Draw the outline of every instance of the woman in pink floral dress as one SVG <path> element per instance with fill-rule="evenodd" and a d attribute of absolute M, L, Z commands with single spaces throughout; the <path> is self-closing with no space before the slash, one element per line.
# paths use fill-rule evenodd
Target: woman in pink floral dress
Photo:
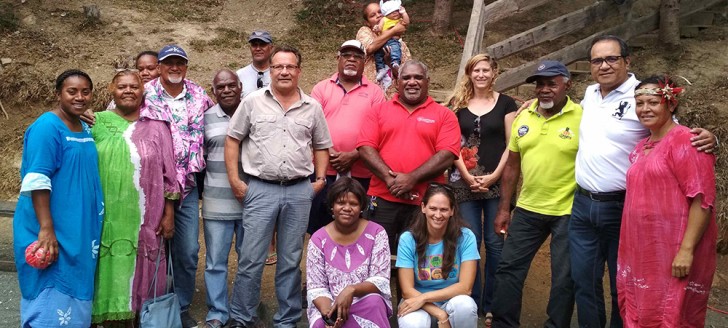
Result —
<path fill-rule="evenodd" d="M 329 189 L 327 203 L 331 204 L 334 221 L 315 232 L 311 237 L 308 245 L 306 269 L 308 309 L 307 313 L 310 326 L 319 328 L 328 327 L 389 327 L 388 318 L 392 313 L 390 286 L 390 252 L 386 232 L 379 224 L 361 218 L 361 213 L 367 203 L 366 192 L 356 180 L 348 177 L 340 177 Z"/>
<path fill-rule="evenodd" d="M 639 142 L 630 156 L 631 166 L 627 173 L 627 190 L 622 221 L 618 258 L 617 286 L 619 306 L 625 327 L 703 327 L 712 280 L 716 267 L 717 226 L 715 220 L 715 197 L 716 193 L 714 169 L 715 157 L 692 147 L 690 129 L 677 123 L 672 119 L 678 108 L 677 96 L 682 90 L 667 78 L 654 76 L 642 81 L 635 90 L 636 114 L 642 124 L 650 130 L 650 136 Z"/>

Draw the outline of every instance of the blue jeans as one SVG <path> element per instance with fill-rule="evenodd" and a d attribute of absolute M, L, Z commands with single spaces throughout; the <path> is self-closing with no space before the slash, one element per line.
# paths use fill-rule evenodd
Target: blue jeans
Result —
<path fill-rule="evenodd" d="M 277 259 L 275 277 L 275 290 L 278 302 L 278 309 L 273 318 L 274 327 L 295 327 L 302 316 L 301 289 L 301 273 L 300 266 L 303 245 L 312 200 L 314 195 L 311 183 L 306 180 L 289 186 L 271 184 L 250 178 L 244 201 L 243 226 L 245 233 L 242 245 L 243 253 L 240 258 L 230 304 L 230 315 L 232 319 L 250 326 L 256 321 L 257 309 L 260 303 L 260 292 L 264 263 L 274 230 L 277 225 Z"/>
<path fill-rule="evenodd" d="M 391 38 L 385 43 L 385 47 L 389 47 L 390 53 L 391 63 L 394 64 L 401 65 L 402 52 L 401 51 L 401 45 L 398 39 Z M 375 65 L 377 71 L 386 67 L 386 64 L 384 60 L 384 56 L 385 56 L 383 48 L 381 48 L 374 53 Z"/>
<path fill-rule="evenodd" d="M 548 318 L 543 327 L 553 328 L 570 327 L 574 304 L 574 295 L 570 264 L 568 230 L 569 215 L 555 216 L 539 214 L 517 207 L 514 212 L 504 244 L 500 263 L 497 270 L 492 310 L 494 316 L 493 327 L 519 327 L 521 312 L 523 287 L 532 261 L 537 252 L 550 234 L 551 236 L 550 248 L 551 256 L 551 287 L 547 311 Z"/>
<path fill-rule="evenodd" d="M 198 261 L 199 243 L 199 194 L 196 186 L 181 202 L 180 206 L 175 211 L 175 232 L 172 241 L 172 259 L 174 274 L 174 290 L 179 300 L 181 311 L 187 311 L 191 303 L 195 288 L 195 281 Z"/>
<path fill-rule="evenodd" d="M 578 319 L 580 327 L 605 327 L 606 321 L 603 281 L 605 261 L 608 265 L 612 306 L 610 327 L 622 327 L 622 320 L 620 316 L 617 298 L 616 281 L 617 259 L 622 213 L 624 201 L 595 201 L 588 196 L 577 192 L 574 199 L 569 229 L 569 233 L 572 267 L 572 275 L 575 285 Z"/>
<path fill-rule="evenodd" d="M 494 228 L 494 222 L 500 198 L 495 198 L 462 202 L 459 205 L 461 215 L 472 231 L 475 234 L 478 250 L 480 250 L 481 240 L 484 241 L 486 253 L 485 262 L 484 284 L 481 290 L 481 267 L 479 263 L 477 272 L 471 295 L 482 313 L 487 313 L 491 311 L 492 300 L 495 281 L 495 274 L 500 260 L 504 242 L 502 237 L 495 233 Z"/>
<path fill-rule="evenodd" d="M 203 225 L 206 250 L 206 265 L 204 274 L 206 289 L 206 299 L 208 308 L 208 312 L 205 321 L 209 321 L 215 319 L 225 323 L 229 320 L 227 279 L 228 277 L 228 260 L 233 237 L 235 235 L 235 249 L 239 259 L 242 253 L 241 249 L 244 232 L 242 225 L 242 214 L 241 219 L 235 220 L 219 220 L 203 219 Z"/>

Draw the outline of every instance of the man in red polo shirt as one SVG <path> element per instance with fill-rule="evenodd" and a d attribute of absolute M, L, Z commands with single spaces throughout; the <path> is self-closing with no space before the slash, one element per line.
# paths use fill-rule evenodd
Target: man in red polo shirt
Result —
<path fill-rule="evenodd" d="M 454 113 L 445 107 L 438 104 L 428 95 L 429 79 L 427 67 L 424 63 L 414 60 L 404 62 L 399 71 L 398 87 L 399 93 L 391 100 L 375 107 L 369 112 L 362 126 L 357 144 L 360 157 L 373 173 L 368 193 L 372 200 L 369 209 L 368 218 L 384 227 L 387 232 L 392 254 L 396 253 L 398 236 L 407 226 L 411 217 L 422 201 L 422 197 L 430 182 L 445 183 L 443 173 L 459 155 L 460 133 L 458 122 Z"/>
<path fill-rule="evenodd" d="M 366 55 L 364 46 L 358 40 L 350 40 L 343 43 L 340 47 L 337 54 L 337 72 L 330 77 L 317 83 L 311 92 L 311 96 L 321 104 L 333 143 L 333 147 L 329 149 L 330 157 L 326 174 L 327 186 L 334 182 L 338 176 L 349 176 L 357 180 L 367 190 L 372 174 L 360 159 L 356 146 L 358 136 L 365 117 L 372 107 L 386 101 L 383 91 L 376 83 L 372 83 L 362 76 Z M 310 213 L 308 233 L 312 234 L 333 220 L 325 200 L 328 189 L 326 186 L 322 191 L 315 196 Z"/>

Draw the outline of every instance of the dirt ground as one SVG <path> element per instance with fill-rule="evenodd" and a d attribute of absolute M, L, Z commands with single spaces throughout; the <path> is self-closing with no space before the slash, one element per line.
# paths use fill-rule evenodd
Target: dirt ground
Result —
<path fill-rule="evenodd" d="M 184 46 L 191 58 L 188 77 L 209 88 L 212 74 L 220 68 L 237 69 L 249 63 L 250 57 L 245 40 L 252 29 L 263 28 L 270 30 L 276 40 L 292 43 L 302 50 L 304 59 L 301 83 L 305 92 L 333 72 L 336 47 L 345 39 L 354 38 L 361 21 L 358 11 L 363 1 L 353 0 L 326 1 L 322 0 L 200 0 L 192 2 L 173 0 L 143 1 L 95 0 L 101 12 L 101 23 L 93 24 L 85 21 L 81 7 L 88 2 L 80 0 L 0 0 L 0 58 L 10 58 L 13 62 L 0 68 L 0 100 L 10 119 L 0 118 L 0 180 L 0 199 L 12 200 L 17 197 L 23 132 L 30 123 L 52 105 L 51 84 L 57 74 L 68 68 L 81 68 L 90 73 L 96 83 L 97 107 L 109 100 L 105 87 L 113 73 L 112 63 L 119 58 L 130 58 L 140 51 L 160 48 L 163 44 L 176 43 Z M 704 28 L 694 38 L 684 39 L 681 49 L 664 49 L 651 44 L 635 49 L 631 70 L 641 77 L 660 72 L 683 77 L 692 83 L 682 106 L 681 122 L 690 126 L 701 126 L 710 129 L 723 140 L 728 140 L 728 81 L 725 74 L 728 70 L 728 13 L 725 7 L 712 8 L 716 15 L 714 26 Z M 446 36 L 432 36 L 427 30 L 432 10 L 432 0 L 406 1 L 413 23 L 405 36 L 415 57 L 422 59 L 431 67 L 431 89 L 450 89 L 454 85 L 461 49 L 460 40 L 465 38 L 472 1 L 454 0 L 453 29 Z M 549 252 L 544 246 L 535 259 L 524 292 L 523 327 L 535 327 L 544 321 L 550 281 Z M 486 43 L 490 44 L 593 2 L 589 0 L 575 0 L 541 7 L 486 27 Z M 505 70 L 558 49 L 613 23 L 613 19 L 597 22 L 580 32 L 500 60 L 500 66 Z M 728 311 L 728 258 L 720 256 L 709 305 Z M 728 186 L 725 182 L 726 152 L 722 148 L 718 155 L 719 216 L 725 221 L 725 197 Z M 274 312 L 273 267 L 265 267 L 262 298 L 268 316 Z M 193 312 L 195 318 L 204 319 L 205 307 L 203 278 L 204 256 L 201 256 Z M 0 219 L 0 260 L 10 260 L 12 240 L 10 219 Z M 578 100 L 591 80 L 588 75 L 576 74 L 572 97 Z M 710 311 L 707 326 L 728 327 L 726 316 Z M 3 30 L 3 20 L 7 11 L 13 11 L 17 26 Z M 635 7 L 637 12 L 652 9 L 657 0 L 640 0 Z M 332 22 L 325 22 L 314 9 L 339 14 Z M 231 266 L 236 258 L 233 251 Z"/>

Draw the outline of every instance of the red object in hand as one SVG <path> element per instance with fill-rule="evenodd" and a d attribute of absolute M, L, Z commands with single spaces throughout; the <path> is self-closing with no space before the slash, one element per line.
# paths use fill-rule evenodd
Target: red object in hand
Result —
<path fill-rule="evenodd" d="M 25 259 L 28 264 L 33 267 L 37 269 L 44 269 L 48 267 L 51 263 L 50 258 L 50 254 L 43 248 L 38 248 L 34 253 L 33 250 L 39 242 L 35 241 L 26 248 L 25 253 Z"/>

